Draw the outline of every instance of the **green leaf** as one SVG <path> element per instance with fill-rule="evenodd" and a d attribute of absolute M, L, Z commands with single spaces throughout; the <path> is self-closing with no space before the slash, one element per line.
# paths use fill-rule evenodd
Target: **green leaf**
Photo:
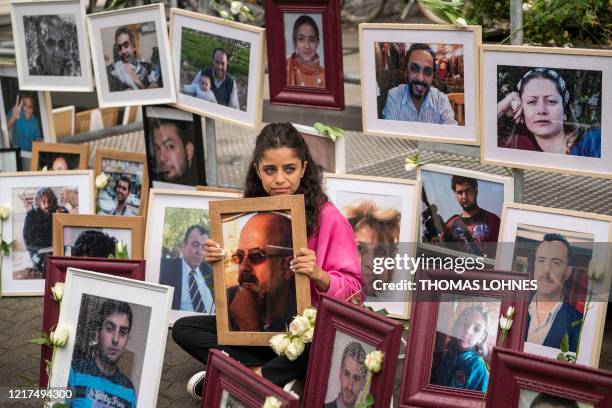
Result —
<path fill-rule="evenodd" d="M 68 408 L 71 406 L 66 403 L 61 403 L 57 402 L 53 404 L 52 408 Z"/>
<path fill-rule="evenodd" d="M 337 138 L 342 137 L 344 133 L 343 129 L 333 126 L 324 124 L 317 121 L 313 126 L 320 134 L 325 135 L 329 137 L 335 142 Z"/>
<path fill-rule="evenodd" d="M 43 337 L 41 338 L 37 338 L 29 340 L 30 343 L 41 345 L 51 345 L 48 339 Z"/>
<path fill-rule="evenodd" d="M 576 320 L 572 322 L 572 327 L 574 328 L 582 324 L 582 319 L 578 320 Z"/>
<path fill-rule="evenodd" d="M 390 315 L 389 314 L 389 313 L 386 309 L 382 308 L 384 309 L 377 310 L 376 313 L 380 314 L 384 316 Z"/>
<path fill-rule="evenodd" d="M 367 407 L 374 405 L 375 399 L 373 395 L 373 394 L 370 393 L 366 398 L 365 402 Z"/>
<path fill-rule="evenodd" d="M 560 352 L 557 356 L 557 360 L 563 361 L 567 360 L 565 358 L 565 354 L 562 352 Z"/>
<path fill-rule="evenodd" d="M 560 349 L 563 353 L 567 353 L 569 350 L 569 337 L 567 332 L 566 332 L 562 339 L 561 343 L 560 344 Z"/>

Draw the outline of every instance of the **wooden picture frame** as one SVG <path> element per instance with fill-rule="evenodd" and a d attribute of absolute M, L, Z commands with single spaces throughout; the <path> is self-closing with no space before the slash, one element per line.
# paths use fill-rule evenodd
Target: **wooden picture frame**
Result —
<path fill-rule="evenodd" d="M 360 352 L 356 353 L 354 358 L 360 355 L 364 358 L 370 350 L 365 350 L 364 344 L 369 349 L 381 351 L 384 356 L 381 371 L 373 375 L 370 391 L 376 402 L 376 406 L 386 407 L 390 405 L 392 398 L 394 381 L 403 327 L 401 323 L 347 302 L 336 299 L 324 293 L 321 297 L 317 313 L 314 336 L 309 358 L 309 368 L 304 391 L 303 406 L 316 406 L 321 407 L 335 401 L 338 384 L 329 382 L 342 370 L 342 358 L 345 350 L 349 348 L 351 343 L 358 343 Z M 364 373 L 365 361 L 355 361 Z M 329 402 L 330 392 L 333 399 Z"/>
<path fill-rule="evenodd" d="M 610 101 L 612 94 L 607 78 L 612 74 L 612 50 L 547 47 L 484 45 L 480 49 L 481 73 L 481 87 L 483 104 L 482 115 L 483 147 L 481 151 L 481 163 L 537 170 L 567 173 L 596 177 L 612 178 L 612 143 L 609 136 L 612 132 L 612 118 L 608 113 L 612 108 Z M 511 102 L 503 102 L 515 95 L 514 105 L 522 107 L 522 94 L 533 77 L 538 71 L 536 78 L 558 84 L 563 80 L 564 96 L 558 92 L 554 95 L 561 109 L 547 110 L 545 118 L 521 110 L 520 123 L 516 123 L 509 117 L 511 105 L 504 112 L 503 107 Z M 562 132 L 567 136 L 573 132 L 575 140 L 569 150 L 563 141 L 542 148 L 537 140 L 553 131 Z M 532 93 L 539 89 L 535 83 L 527 92 Z"/>
<path fill-rule="evenodd" d="M 114 107 L 123 107 L 132 105 L 176 103 L 176 95 L 174 83 L 173 66 L 170 62 L 170 51 L 167 33 L 166 15 L 164 6 L 158 3 L 96 13 L 87 15 L 88 32 L 92 53 L 92 58 L 98 98 L 98 104 L 99 108 Z M 140 85 L 131 80 L 129 83 L 123 74 L 111 74 L 120 68 L 117 64 L 124 61 L 120 59 L 116 62 L 112 60 L 109 66 L 106 62 L 105 55 L 110 56 L 115 53 L 114 49 L 117 38 L 115 38 L 118 29 L 130 26 L 134 27 L 127 36 L 132 50 L 132 57 L 140 56 L 139 62 L 148 58 L 151 68 L 141 64 L 140 68 L 146 71 L 139 77 Z M 144 44 L 140 37 L 137 42 L 134 37 L 140 34 L 152 36 L 147 39 L 151 49 L 143 49 Z M 159 66 L 153 66 L 155 50 L 157 50 Z"/>
<path fill-rule="evenodd" d="M 536 251 L 545 240 L 545 234 L 560 234 L 567 242 L 571 250 L 565 259 L 561 253 L 557 256 L 567 269 L 567 275 L 558 275 L 558 271 L 550 269 L 555 276 L 555 284 L 561 285 L 562 291 L 561 303 L 569 317 L 571 311 L 581 316 L 575 320 L 583 317 L 588 296 L 592 298 L 587 316 L 578 339 L 574 334 L 577 326 L 572 323 L 553 322 L 566 325 L 569 334 L 570 352 L 574 352 L 573 347 L 580 347 L 578 363 L 594 367 L 598 367 L 607 311 L 607 303 L 612 277 L 610 266 L 612 252 L 609 243 L 612 239 L 612 216 L 558 209 L 515 203 L 504 203 L 499 241 L 505 243 L 499 247 L 496 259 L 496 268 L 509 271 L 526 270 L 537 282 L 539 273 L 535 265 Z M 561 348 L 550 346 L 554 338 L 544 339 L 543 345 L 528 342 L 526 336 L 523 349 L 527 352 L 551 358 L 556 358 Z M 596 270 L 600 276 L 596 281 L 588 277 L 589 269 Z M 558 237 L 552 236 L 547 237 L 555 244 L 562 244 Z M 573 342 L 579 339 L 579 346 L 574 346 Z M 547 248 L 554 249 L 549 241 Z M 520 257 L 525 258 L 524 262 L 520 262 Z M 542 266 L 548 264 L 542 260 Z"/>
<path fill-rule="evenodd" d="M 97 148 L 96 153 L 94 169 L 96 176 L 103 172 L 111 177 L 105 189 L 98 191 L 97 202 L 100 209 L 104 214 L 109 214 L 109 212 L 105 212 L 100 197 L 102 191 L 112 191 L 111 186 L 112 182 L 118 183 L 120 177 L 126 175 L 130 175 L 130 183 L 131 191 L 126 201 L 129 201 L 131 196 L 134 195 L 134 202 L 137 198 L 139 205 L 139 209 L 136 215 L 145 216 L 146 212 L 149 188 L 149 175 L 146 154 L 129 152 L 111 149 Z M 124 168 L 119 165 L 125 163 L 135 163 L 143 166 L 141 174 L 139 168 L 133 172 L 126 172 Z M 103 168 L 104 160 L 108 160 L 115 161 L 115 165 L 108 166 L 113 168 Z M 134 188 L 138 189 L 138 196 L 134 194 Z M 117 171 L 109 171 L 111 170 L 119 170 Z"/>
<path fill-rule="evenodd" d="M 518 283 L 527 277 L 523 274 L 512 273 L 501 271 L 471 269 L 461 274 L 451 270 L 418 269 L 416 277 L 416 288 L 410 321 L 411 327 L 418 330 L 410 330 L 401 386 L 399 407 L 420 407 L 443 406 L 481 407 L 485 393 L 468 387 L 486 387 L 488 380 L 488 374 L 483 374 L 486 369 L 485 356 L 477 356 L 470 360 L 469 372 L 464 371 L 462 367 L 452 366 L 444 356 L 454 357 L 446 348 L 450 337 L 454 342 L 460 334 L 456 334 L 459 327 L 458 322 L 465 321 L 469 312 L 478 310 L 483 321 L 481 328 L 485 330 L 486 335 L 479 343 L 491 345 L 499 343 L 499 317 L 504 316 L 511 305 L 515 309 L 514 322 L 504 342 L 504 346 L 513 349 L 521 349 L 524 336 L 523 327 L 527 305 L 525 291 L 505 289 L 495 290 L 486 289 L 485 285 L 492 289 L 491 282 L 496 280 Z M 428 281 L 458 283 L 467 281 L 479 283 L 479 287 L 472 287 L 465 290 L 422 290 L 422 284 Z M 447 370 L 445 379 L 437 370 L 448 365 L 452 370 Z M 456 385 L 439 385 L 432 383 L 432 377 L 438 382 L 449 382 Z M 476 346 L 472 345 L 465 353 L 472 353 Z M 458 309 L 461 302 L 472 305 Z M 455 322 L 449 325 L 451 317 L 456 317 Z M 474 382 L 470 385 L 471 377 L 473 373 Z M 491 335 L 491 329 L 495 330 L 495 335 Z M 437 356 L 437 365 L 433 360 Z"/>
<path fill-rule="evenodd" d="M 225 193 L 230 193 L 237 194 L 241 197 L 243 195 L 243 191 L 238 189 L 228 188 L 219 187 L 205 186 L 198 185 L 197 187 L 196 185 L 196 191 L 212 192 L 214 193 L 218 192 Z"/>
<path fill-rule="evenodd" d="M 280 407 L 287 408 L 298 408 L 298 398 L 290 394 L 260 375 L 256 374 L 251 370 L 219 350 L 211 349 L 209 353 L 206 376 L 204 380 L 203 389 L 204 398 L 201 403 L 200 408 L 215 408 L 227 405 L 228 395 L 239 400 L 241 407 L 258 408 L 262 407 L 267 397 L 274 397 L 281 403 Z"/>
<path fill-rule="evenodd" d="M 172 66 L 181 67 L 174 72 L 177 92 L 177 106 L 184 110 L 203 116 L 226 121 L 232 124 L 252 129 L 259 129 L 262 120 L 265 46 L 263 28 L 181 9 L 173 8 L 170 12 L 170 30 L 171 56 Z M 203 67 L 196 66 L 196 74 L 191 83 L 185 82 L 184 76 L 193 76 L 193 72 L 185 73 L 185 67 L 195 64 L 194 55 L 203 55 L 207 67 L 212 66 L 212 51 L 217 47 L 236 49 L 236 58 L 231 51 L 226 50 L 226 59 L 229 59 L 229 74 L 234 77 L 237 90 L 238 107 L 230 106 L 231 98 L 224 96 L 222 100 L 216 92 L 214 101 L 196 93 L 186 92 L 185 85 L 192 85 Z M 200 48 L 186 51 L 192 56 L 183 55 L 183 37 L 186 32 L 189 37 L 189 44 Z M 248 53 L 248 62 L 241 64 L 240 73 L 230 67 L 238 64 L 247 57 L 238 53 L 248 47 L 244 54 Z M 247 72 L 246 79 L 244 73 L 245 68 Z M 227 98 L 227 103 L 222 102 Z"/>
<path fill-rule="evenodd" d="M 529 403 L 524 391 L 535 393 L 545 394 L 583 404 L 579 407 L 603 408 L 612 405 L 612 373 L 609 371 L 590 368 L 580 364 L 569 363 L 504 348 L 493 348 L 492 375 L 488 394 L 486 408 L 492 408 L 502 406 L 515 406 L 519 408 L 527 408 Z M 562 406 L 556 405 L 566 401 L 553 401 L 558 403 L 548 406 Z"/>
<path fill-rule="evenodd" d="M 344 110 L 344 88 L 342 50 L 342 38 L 340 16 L 340 1 L 334 0 L 297 1 L 293 0 L 266 0 L 266 35 L 267 43 L 277 45 L 268 47 L 268 71 L 270 78 L 276 78 L 270 82 L 270 104 L 340 110 Z M 319 58 L 318 74 L 304 74 L 300 69 L 300 63 L 295 56 L 297 52 L 293 39 L 294 25 L 298 18 L 305 15 L 310 18 L 308 25 L 312 26 L 313 22 L 317 26 L 317 30 L 312 30 L 312 34 L 318 34 L 317 45 L 313 58 Z M 312 66 L 307 66 L 310 71 L 315 70 Z M 316 53 L 317 48 L 320 52 Z"/>
<path fill-rule="evenodd" d="M 138 216 L 111 216 L 89 215 L 63 214 L 53 214 L 53 256 L 65 256 L 65 244 L 72 245 L 78 241 L 79 237 L 73 237 L 76 239 L 69 243 L 65 241 L 66 229 L 71 227 L 84 229 L 80 235 L 92 231 L 99 231 L 111 238 L 115 238 L 118 242 L 121 241 L 128 245 L 128 259 L 144 259 L 143 254 L 144 217 Z M 127 242 L 114 236 L 110 236 L 104 231 L 107 230 L 129 230 L 131 239 Z M 104 245 L 97 240 L 85 244 L 84 251 L 97 251 L 110 250 L 111 248 L 102 248 Z M 89 247 L 94 242 L 96 243 L 94 248 Z M 108 258 L 111 253 L 106 256 Z M 78 256 L 74 254 L 70 256 Z M 112 249 L 117 245 L 115 244 Z"/>
<path fill-rule="evenodd" d="M 110 342 L 97 334 L 99 327 L 114 314 L 104 310 L 120 310 L 116 314 L 122 323 L 128 322 L 130 328 L 129 335 L 122 333 L 122 340 L 114 347 L 119 353 L 115 367 L 115 372 L 129 378 L 122 387 L 121 398 L 133 406 L 154 406 L 157 401 L 167 337 L 168 313 L 173 291 L 171 287 L 69 267 L 66 274 L 65 289 L 60 307 L 59 324 L 65 324 L 68 330 L 68 341 L 64 347 L 55 349 L 54 363 L 49 381 L 50 387 L 77 387 L 95 395 L 97 390 L 104 390 L 104 385 L 88 376 L 79 378 L 78 373 L 88 372 L 87 367 L 93 363 L 91 353 L 104 353 L 104 342 Z M 52 398 L 50 402 L 69 402 L 61 395 L 57 395 L 61 398 Z M 78 374 L 70 376 L 70 372 Z"/>
<path fill-rule="evenodd" d="M 301 134 L 309 148 L 312 158 L 316 157 L 316 164 L 323 166 L 323 172 L 327 173 L 346 174 L 346 140 L 344 136 L 338 138 L 334 141 L 329 136 L 320 134 L 314 127 L 301 125 L 293 123 L 293 125 Z"/>
<path fill-rule="evenodd" d="M 182 248 L 187 230 L 193 225 L 199 225 L 205 230 L 209 230 L 208 236 L 210 237 L 210 213 L 208 209 L 210 201 L 215 201 L 240 198 L 242 194 L 235 192 L 194 191 L 171 189 L 162 189 L 152 188 L 150 192 L 147 219 L 156 221 L 147 223 L 145 238 L 145 257 L 148 263 L 146 280 L 150 282 L 164 284 L 175 288 L 171 306 L 169 321 L 171 326 L 180 317 L 207 314 L 214 314 L 215 308 L 206 302 L 202 313 L 191 310 L 182 310 L 181 298 L 183 289 L 182 278 Z M 208 288 L 200 288 L 200 294 L 204 302 L 208 290 L 214 298 L 214 287 L 212 267 L 207 263 L 202 261 L 200 265 L 194 266 L 194 269 L 199 269 Z M 176 230 L 176 224 L 180 224 L 180 230 Z"/>
<path fill-rule="evenodd" d="M 498 236 L 501 229 L 501 218 L 504 202 L 514 202 L 514 181 L 513 177 L 499 175 L 460 168 L 432 164 L 428 164 L 417 169 L 417 180 L 421 181 L 422 189 L 419 211 L 421 215 L 420 230 L 417 240 L 420 247 L 437 254 L 444 254 L 457 257 L 472 256 L 484 256 L 482 261 L 490 267 L 494 265 Z M 452 241 L 448 243 L 443 242 L 446 225 L 455 216 L 461 216 L 464 210 L 459 203 L 451 184 L 454 176 L 476 179 L 477 184 L 475 202 L 485 213 L 484 221 L 479 224 L 487 228 L 473 233 L 475 248 L 466 242 Z M 494 241 L 478 239 L 485 230 L 490 234 Z M 498 217 L 497 228 L 490 232 L 491 222 L 494 216 Z M 464 235 L 468 225 L 461 229 Z"/>
<path fill-rule="evenodd" d="M 21 149 L 17 147 L 13 147 L 9 148 L 0 148 L 0 172 L 17 172 L 22 170 L 21 155 Z M 4 157 L 9 156 L 11 157 Z"/>
<path fill-rule="evenodd" d="M 2 296 L 41 296 L 44 292 L 44 261 L 46 256 L 51 255 L 53 242 L 52 235 L 52 213 L 48 212 L 42 215 L 43 210 L 35 207 L 37 192 L 40 199 L 46 195 L 52 211 L 69 212 L 83 214 L 92 214 L 94 210 L 94 178 L 92 170 L 73 170 L 70 171 L 0 173 L 0 203 L 12 210 L 10 216 L 4 221 L 2 235 L 4 240 L 8 242 L 14 241 L 9 256 L 4 256 L 2 268 Z M 43 219 L 48 231 L 35 223 Z"/>
<path fill-rule="evenodd" d="M 53 299 L 51 289 L 56 283 L 65 281 L 67 269 L 69 267 L 81 268 L 111 275 L 118 276 L 143 281 L 145 277 L 145 261 L 141 260 L 67 257 L 49 256 L 46 263 L 46 268 L 43 317 L 42 332 L 49 333 L 53 330 L 58 321 L 60 309 L 60 304 Z M 51 361 L 53 349 L 46 345 L 41 345 L 41 354 L 39 376 L 39 386 L 44 389 L 47 385 L 48 380 L 45 360 Z"/>
<path fill-rule="evenodd" d="M 302 312 L 305 308 L 311 305 L 310 294 L 310 282 L 308 277 L 300 274 L 295 276 L 289 269 L 289 261 L 300 248 L 306 248 L 306 227 L 303 195 L 291 195 L 289 196 L 249 198 L 209 203 L 209 209 L 211 229 L 211 238 L 229 253 L 224 262 L 217 262 L 213 265 L 214 271 L 215 295 L 217 310 L 217 328 L 219 343 L 225 345 L 268 345 L 269 339 L 274 335 L 283 332 L 295 315 Z M 259 321 L 259 310 L 252 316 L 244 315 L 244 309 L 235 310 L 230 319 L 230 308 L 228 296 L 233 296 L 234 301 L 239 290 L 247 289 L 249 282 L 245 281 L 247 287 L 238 284 L 238 268 L 234 268 L 233 277 L 226 270 L 231 265 L 233 252 L 238 246 L 238 230 L 241 236 L 245 226 L 239 223 L 246 221 L 245 216 L 253 213 L 260 218 L 250 225 L 251 230 L 263 231 L 258 227 L 269 228 L 273 225 L 277 228 L 277 242 L 269 243 L 272 239 L 265 238 L 266 247 L 270 247 L 279 254 L 267 253 L 267 257 L 276 257 L 281 259 L 266 259 L 265 255 L 263 267 L 273 268 L 272 262 L 284 270 L 284 278 L 281 284 L 289 291 L 285 316 L 269 323 L 269 331 L 240 330 L 243 325 L 235 321 L 240 319 L 251 327 L 255 326 L 264 328 L 264 323 Z M 292 249 L 285 243 L 288 225 L 283 225 L 287 212 L 290 219 Z M 263 236 L 247 235 L 248 244 L 258 246 Z M 291 306 L 291 288 L 295 285 L 295 311 Z M 249 249 L 249 254 L 242 253 L 242 260 L 250 259 L 251 254 Z M 223 235 L 233 238 L 233 242 L 227 242 Z M 271 299 L 268 304 L 278 307 Z M 229 225 L 225 231 L 223 224 Z M 233 233 L 229 227 L 234 227 Z M 261 251 L 267 248 L 257 248 Z M 251 273 L 255 276 L 251 266 Z M 239 330 L 232 329 L 232 325 Z"/>
<path fill-rule="evenodd" d="M 76 113 L 74 105 L 70 105 L 52 109 L 52 114 L 54 123 L 56 138 L 61 140 L 61 138 L 75 134 Z"/>
<path fill-rule="evenodd" d="M 416 254 L 416 245 L 414 245 L 418 228 L 418 222 L 416 217 L 421 189 L 419 182 L 415 180 L 381 177 L 324 173 L 325 191 L 329 199 L 346 217 L 354 230 L 361 254 L 365 288 L 365 304 L 377 310 L 385 308 L 392 318 L 409 319 L 411 305 L 408 293 L 381 289 L 385 283 L 399 283 L 405 280 L 412 280 L 413 276 L 406 270 L 394 270 L 387 268 L 379 274 L 373 272 L 372 266 L 368 269 L 367 265 L 373 266 L 374 256 L 392 257 L 406 255 L 413 258 Z M 359 234 L 365 227 L 374 232 L 374 236 L 364 233 L 363 239 Z M 381 237 L 385 238 L 383 242 L 371 242 Z M 384 218 L 380 216 L 380 212 L 385 212 Z M 371 221 L 376 218 L 377 222 Z"/>
<path fill-rule="evenodd" d="M 60 157 L 71 155 L 63 162 L 69 167 L 61 170 L 87 169 L 89 149 L 88 144 L 54 143 L 32 142 L 32 150 L 31 171 L 38 171 L 47 166 L 48 171 L 53 171 L 52 166 L 53 161 Z M 43 161 L 50 163 L 48 164 L 42 164 Z M 74 163 L 79 163 L 73 168 Z M 75 156 L 78 155 L 78 160 Z"/>
<path fill-rule="evenodd" d="M 370 135 L 470 145 L 480 145 L 479 47 L 481 43 L 481 26 L 472 25 L 462 28 L 453 25 L 362 23 L 359 27 L 360 71 L 363 79 L 361 89 L 363 132 Z M 408 67 L 400 64 L 395 67 L 391 61 L 407 59 L 407 52 L 411 44 L 423 44 L 429 47 L 420 50 L 430 53 L 432 59 L 436 58 L 431 67 L 417 65 L 418 74 L 410 74 Z M 414 104 L 409 105 L 406 101 L 410 101 L 410 75 L 418 75 L 415 79 L 423 82 L 430 77 L 427 89 L 421 90 L 433 105 L 428 111 L 415 109 Z M 400 51 L 393 51 L 398 57 L 392 58 L 391 52 L 396 48 Z M 389 101 L 387 115 L 384 109 Z M 450 61 L 446 57 L 447 51 L 451 56 Z M 427 67 L 432 69 L 425 74 Z M 436 55 L 441 50 L 446 51 Z"/>

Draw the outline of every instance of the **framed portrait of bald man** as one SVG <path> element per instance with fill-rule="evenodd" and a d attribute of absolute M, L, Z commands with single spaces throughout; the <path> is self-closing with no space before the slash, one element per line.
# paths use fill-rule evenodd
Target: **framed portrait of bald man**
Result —
<path fill-rule="evenodd" d="M 91 14 L 87 16 L 99 107 L 107 107 L 171 103 L 176 102 L 172 65 L 170 64 L 165 11 L 163 4 L 159 3 Z"/>
<path fill-rule="evenodd" d="M 481 40 L 481 26 L 470 26 L 464 28 L 448 25 L 367 23 L 359 26 L 361 74 L 363 79 L 361 89 L 363 132 L 372 135 L 474 145 L 480 144 L 479 82 L 479 59 L 478 50 Z"/>
<path fill-rule="evenodd" d="M 85 9 L 78 0 L 45 0 L 43 1 L 23 1 L 11 3 L 11 15 L 17 67 L 20 86 L 22 90 L 88 92 L 93 91 L 93 81 L 85 22 Z"/>
<path fill-rule="evenodd" d="M 603 215 L 520 204 L 504 203 L 500 239 L 496 259 L 496 269 L 526 273 L 537 282 L 537 289 L 530 293 L 525 328 L 524 351 L 556 359 L 562 352 L 566 358 L 577 358 L 578 363 L 595 367 L 599 364 L 605 318 L 609 293 L 611 274 L 610 264 L 611 254 L 609 242 L 612 237 L 612 217 Z"/>
<path fill-rule="evenodd" d="M 213 264 L 217 315 L 216 321 L 219 343 L 225 345 L 267 345 L 272 336 L 284 332 L 294 317 L 310 305 L 310 282 L 307 276 L 293 273 L 290 267 L 294 254 L 307 245 L 303 196 L 299 195 L 278 197 L 265 197 L 210 202 L 211 239 L 223 247 L 227 254 L 223 261 Z"/>

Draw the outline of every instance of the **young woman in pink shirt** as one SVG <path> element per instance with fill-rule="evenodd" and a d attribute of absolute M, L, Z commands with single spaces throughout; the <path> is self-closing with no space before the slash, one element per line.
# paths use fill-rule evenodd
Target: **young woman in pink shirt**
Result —
<path fill-rule="evenodd" d="M 244 198 L 300 194 L 304 195 L 308 239 L 306 248 L 301 248 L 290 264 L 295 273 L 308 276 L 311 283 L 312 302 L 317 307 L 320 293 L 325 293 L 336 298 L 344 300 L 361 291 L 362 279 L 354 233 L 349 223 L 323 192 L 321 167 L 314 162 L 308 147 L 300 133 L 289 123 L 273 123 L 264 127 L 257 138 L 252 160 L 247 173 L 244 194 Z M 220 346 L 217 342 L 215 316 L 196 316 L 177 319 L 172 330 L 173 339 L 178 345 L 205 365 L 211 348 L 222 349 L 246 366 L 257 367 L 256 371 L 276 384 L 282 386 L 293 379 L 306 376 L 309 347 L 296 361 L 290 361 L 284 356 L 277 356 L 270 347 L 237 346 Z M 212 240 L 207 240 L 204 251 L 205 262 L 213 263 L 225 258 L 225 250 Z M 199 372 L 189 380 L 188 390 L 195 398 L 201 398 L 203 381 L 205 372 Z"/>

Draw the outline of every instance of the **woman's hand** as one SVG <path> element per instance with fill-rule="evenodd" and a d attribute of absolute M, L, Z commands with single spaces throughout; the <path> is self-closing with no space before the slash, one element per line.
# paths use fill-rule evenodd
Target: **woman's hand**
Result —
<path fill-rule="evenodd" d="M 294 272 L 308 276 L 316 285 L 318 289 L 324 292 L 328 290 L 330 283 L 330 278 L 328 273 L 317 266 L 316 265 L 316 256 L 314 251 L 307 248 L 301 248 L 291 262 L 291 268 Z"/>
<path fill-rule="evenodd" d="M 205 244 L 204 249 L 204 259 L 208 264 L 213 263 L 219 261 L 223 259 L 225 255 L 225 250 L 218 245 L 214 240 L 208 239 Z"/>
<path fill-rule="evenodd" d="M 520 122 L 522 114 L 522 102 L 520 97 L 517 92 L 511 92 L 504 98 L 498 103 L 498 112 L 497 116 L 499 120 L 502 116 L 512 117 L 516 123 Z"/>

